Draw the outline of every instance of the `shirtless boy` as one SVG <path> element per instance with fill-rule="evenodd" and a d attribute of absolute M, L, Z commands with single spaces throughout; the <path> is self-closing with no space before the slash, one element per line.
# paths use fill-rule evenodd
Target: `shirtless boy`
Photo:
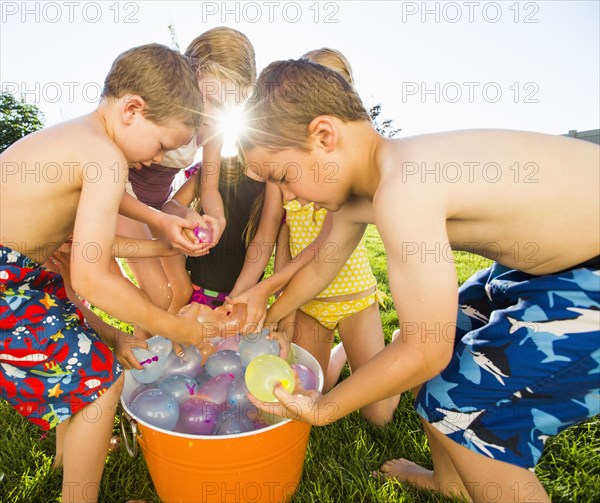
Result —
<path fill-rule="evenodd" d="M 74 290 L 96 306 L 119 319 L 130 321 L 155 334 L 162 334 L 179 343 L 201 342 L 203 329 L 191 310 L 179 317 L 158 309 L 127 280 L 110 272 L 112 254 L 138 248 L 141 255 L 171 254 L 170 248 L 159 242 L 115 242 L 116 218 L 124 192 L 129 164 L 159 162 L 166 151 L 177 148 L 191 140 L 200 122 L 201 102 L 194 73 L 179 53 L 161 45 L 153 44 L 128 50 L 116 59 L 105 81 L 102 100 L 95 112 L 24 137 L 1 154 L 2 179 L 0 205 L 0 396 L 33 423 L 45 429 L 57 426 L 57 464 L 64 463 L 63 501 L 95 501 L 113 426 L 114 412 L 122 386 L 121 368 L 110 350 L 85 323 L 79 311 L 68 301 L 61 276 L 41 266 L 69 237 L 73 236 L 71 274 Z M 123 363 L 137 366 L 125 340 L 105 341 L 123 356 Z M 94 407 L 94 421 L 86 420 L 86 407 Z"/>
<path fill-rule="evenodd" d="M 431 448 L 434 470 L 429 471 L 406 460 L 386 462 L 380 473 L 424 487 L 485 502 L 485 484 L 495 483 L 497 501 L 519 500 L 532 495 L 540 502 L 549 498 L 532 471 L 548 437 L 599 412 L 600 242 L 600 148 L 575 139 L 533 133 L 498 130 L 460 131 L 395 140 L 385 139 L 374 130 L 359 97 L 341 77 L 323 67 L 302 60 L 271 63 L 259 77 L 243 148 L 250 170 L 280 186 L 286 199 L 310 202 L 335 213 L 329 240 L 340 246 L 337 261 L 311 263 L 298 273 L 272 308 L 266 321 L 278 321 L 304 299 L 310 299 L 330 282 L 358 242 L 367 223 L 376 223 L 387 253 L 389 282 L 400 323 L 401 335 L 384 350 L 324 396 L 316 392 L 291 395 L 277 385 L 275 392 L 280 404 L 257 403 L 260 407 L 319 425 L 328 424 L 369 403 L 412 389 Z M 457 291 L 457 278 L 450 249 L 473 252 L 495 260 L 494 266 L 475 275 Z"/>

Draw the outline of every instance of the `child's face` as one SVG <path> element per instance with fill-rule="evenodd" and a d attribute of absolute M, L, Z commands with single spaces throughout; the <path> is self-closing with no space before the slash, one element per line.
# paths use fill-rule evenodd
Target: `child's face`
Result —
<path fill-rule="evenodd" d="M 134 167 L 140 168 L 142 164 L 148 166 L 153 163 L 161 164 L 160 163 L 165 153 L 171 150 L 174 150 L 188 143 L 194 135 L 194 130 L 189 128 L 174 120 L 168 122 L 167 124 L 159 125 L 147 119 L 140 113 L 138 118 L 134 122 L 133 127 L 128 129 L 128 136 L 122 141 L 120 146 L 128 161 L 138 165 Z"/>
<path fill-rule="evenodd" d="M 297 199 L 302 206 L 310 202 L 315 202 L 315 209 L 324 208 L 330 211 L 337 211 L 349 196 L 349 190 L 345 189 L 336 164 L 319 156 L 318 152 L 313 151 L 307 152 L 294 148 L 290 148 L 274 152 L 262 147 L 256 147 L 246 152 L 247 169 L 263 180 L 272 182 L 280 188 L 286 201 Z"/>

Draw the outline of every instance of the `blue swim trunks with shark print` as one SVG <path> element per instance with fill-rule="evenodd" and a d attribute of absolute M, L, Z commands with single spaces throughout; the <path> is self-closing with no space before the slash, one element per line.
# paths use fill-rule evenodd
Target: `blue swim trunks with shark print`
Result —
<path fill-rule="evenodd" d="M 445 370 L 422 387 L 416 399 L 416 411 L 434 427 L 457 443 L 485 456 L 532 470 L 541 455 L 545 441 L 573 424 L 600 413 L 600 271 L 597 257 L 573 269 L 550 275 L 534 276 L 496 264 L 476 274 L 460 288 L 458 317 L 454 352 L 451 362 Z"/>

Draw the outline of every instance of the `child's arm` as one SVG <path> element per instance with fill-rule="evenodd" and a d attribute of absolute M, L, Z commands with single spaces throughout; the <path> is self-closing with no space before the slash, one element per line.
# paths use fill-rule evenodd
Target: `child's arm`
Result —
<path fill-rule="evenodd" d="M 163 207 L 162 211 L 168 214 L 178 216 L 194 223 L 194 228 L 198 226 L 207 227 L 205 217 L 189 207 L 194 198 L 194 192 L 196 180 L 195 177 L 201 174 L 197 173 L 186 181 Z M 212 246 L 210 243 L 201 243 L 197 253 L 192 256 L 201 256 L 207 254 Z M 197 241 L 197 237 L 187 229 L 183 232 L 188 238 Z"/>
<path fill-rule="evenodd" d="M 328 286 L 342 267 L 336 254 L 335 261 L 330 260 L 320 265 L 323 269 L 328 263 L 331 267 L 329 273 L 322 270 L 316 272 L 313 270 L 304 272 L 306 279 L 294 284 L 300 285 L 298 291 L 299 297 L 294 297 L 294 294 L 288 294 L 279 305 L 275 302 L 271 308 L 278 306 L 273 313 L 266 311 L 266 304 L 269 297 L 281 291 L 296 274 L 311 262 L 315 263 L 321 260 L 325 260 L 328 255 L 324 253 L 325 240 L 330 241 L 329 234 L 332 225 L 333 215 L 329 213 L 317 238 L 293 259 L 284 261 L 280 268 L 270 276 L 247 290 L 240 293 L 230 300 L 230 304 L 243 303 L 248 304 L 247 313 L 247 323 L 261 328 L 266 319 L 273 323 L 278 322 L 297 308 L 314 298 Z M 342 218 L 337 217 L 339 239 L 348 239 L 351 235 L 341 222 Z M 350 255 L 363 235 L 361 233 Z M 306 288 L 306 284 L 310 284 L 310 288 Z M 331 280 L 327 280 L 331 275 Z"/>
<path fill-rule="evenodd" d="M 114 242 L 117 216 L 123 195 L 127 176 L 127 164 L 115 147 L 106 147 L 99 149 L 97 160 L 101 167 L 99 178 L 90 183 L 84 179 L 73 232 L 73 242 L 79 245 L 73 245 L 71 270 L 73 289 L 92 303 L 104 311 L 119 319 L 137 324 L 150 333 L 164 335 L 179 343 L 199 343 L 203 341 L 204 327 L 191 316 L 178 317 L 167 313 L 148 301 L 136 287 L 124 278 L 111 272 L 110 263 L 112 259 L 111 248 Z M 115 180 L 115 158 L 119 160 L 119 171 Z"/>
<path fill-rule="evenodd" d="M 213 241 L 211 246 L 215 246 L 218 242 L 225 228 L 226 224 L 223 201 L 219 189 L 220 167 L 221 150 L 222 146 L 219 137 L 218 137 L 204 145 L 202 153 L 203 161 L 203 169 L 199 171 L 196 175 L 202 177 L 200 188 L 200 199 L 204 213 L 209 219 L 213 233 Z"/>
<path fill-rule="evenodd" d="M 320 425 L 328 424 L 366 405 L 395 395 L 420 385 L 440 373 L 450 361 L 454 341 L 457 307 L 457 279 L 453 262 L 431 251 L 449 248 L 446 227 L 446 217 L 441 204 L 437 207 L 420 194 L 417 199 L 400 203 L 396 195 L 398 189 L 392 188 L 377 196 L 380 211 L 376 215 L 377 225 L 386 249 L 391 292 L 396 306 L 402 334 L 373 358 L 324 396 L 315 392 L 293 396 L 276 385 L 275 394 L 282 404 L 259 404 L 264 410 L 272 410 L 283 417 L 298 417 L 307 422 Z M 406 243 L 411 243 L 410 255 L 407 251 Z M 416 245 L 419 253 L 413 253 Z"/>
<path fill-rule="evenodd" d="M 203 247 L 196 242 L 188 240 L 182 232 L 186 229 L 193 230 L 197 224 L 174 215 L 169 215 L 148 206 L 142 203 L 127 193 L 124 193 L 119 208 L 119 213 L 130 218 L 140 221 L 147 224 L 160 235 L 164 235 L 171 243 L 173 247 L 180 250 L 189 255 L 196 255 Z"/>
<path fill-rule="evenodd" d="M 255 235 L 248 246 L 243 267 L 230 294 L 233 297 L 249 289 L 257 284 L 267 265 L 272 254 L 276 238 L 284 212 L 282 204 L 281 192 L 274 184 L 267 182 L 265 188 L 264 204 L 261 213 L 259 224 Z"/>

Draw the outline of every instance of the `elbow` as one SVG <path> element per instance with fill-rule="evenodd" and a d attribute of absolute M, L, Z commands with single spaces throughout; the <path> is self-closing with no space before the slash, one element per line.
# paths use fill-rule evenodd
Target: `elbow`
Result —
<path fill-rule="evenodd" d="M 71 287 L 76 294 L 85 299 L 92 302 L 94 295 L 95 285 L 97 289 L 97 281 L 94 280 L 94 274 L 86 269 L 79 269 L 74 268 L 71 275 Z"/>

